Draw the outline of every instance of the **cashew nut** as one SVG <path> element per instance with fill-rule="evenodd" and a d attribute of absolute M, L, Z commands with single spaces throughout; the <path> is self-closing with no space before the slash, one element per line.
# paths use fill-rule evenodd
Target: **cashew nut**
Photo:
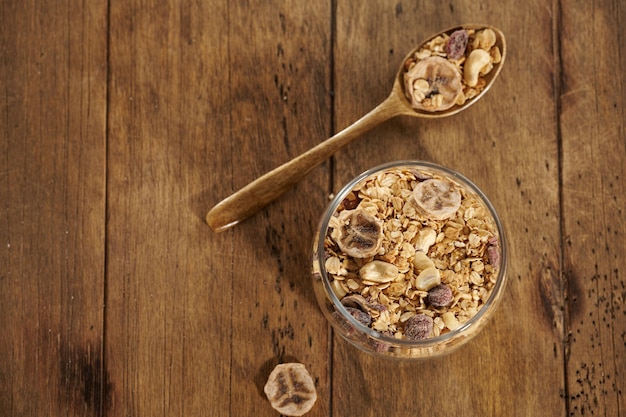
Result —
<path fill-rule="evenodd" d="M 415 286 L 418 290 L 427 291 L 436 286 L 441 284 L 441 276 L 439 270 L 434 266 L 425 269 L 419 273 L 417 277 L 415 282 Z"/>
<path fill-rule="evenodd" d="M 437 236 L 437 233 L 431 227 L 426 227 L 420 231 L 417 237 L 415 244 L 415 249 L 424 253 L 428 253 L 431 246 L 435 244 Z"/>
<path fill-rule="evenodd" d="M 473 87 L 477 85 L 478 79 L 480 73 L 486 73 L 490 70 L 491 60 L 490 54 L 486 51 L 481 49 L 474 49 L 467 58 L 464 68 L 464 81 L 468 86 Z"/>

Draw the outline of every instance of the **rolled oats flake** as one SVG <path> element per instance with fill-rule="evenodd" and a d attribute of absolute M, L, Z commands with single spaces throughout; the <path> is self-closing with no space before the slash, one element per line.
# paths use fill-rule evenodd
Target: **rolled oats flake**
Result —
<path fill-rule="evenodd" d="M 352 279 L 348 279 L 346 283 L 348 289 L 352 291 L 355 291 L 359 289 L 360 287 L 360 285 L 356 280 Z"/>
<path fill-rule="evenodd" d="M 348 274 L 346 269 L 342 267 L 342 263 L 340 259 L 336 256 L 335 256 L 328 258 L 325 263 L 325 267 L 328 272 L 334 275 L 340 276 Z"/>

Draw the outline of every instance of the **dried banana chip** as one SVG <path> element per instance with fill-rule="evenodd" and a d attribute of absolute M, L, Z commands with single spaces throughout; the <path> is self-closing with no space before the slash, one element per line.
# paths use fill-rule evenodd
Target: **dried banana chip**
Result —
<path fill-rule="evenodd" d="M 443 220 L 454 217 L 461 204 L 461 195 L 459 189 L 452 184 L 446 181 L 437 179 L 431 179 L 418 183 L 413 192 L 414 201 L 424 214 L 430 219 L 439 220 Z"/>
<path fill-rule="evenodd" d="M 313 406 L 317 398 L 315 386 L 313 381 L 304 364 L 298 363 L 284 363 L 276 366 L 271 373 L 265 386 L 264 391 L 273 408 L 280 413 L 287 416 L 301 416 L 309 411 Z"/>
<path fill-rule="evenodd" d="M 456 66 L 444 58 L 433 56 L 417 62 L 405 75 L 405 89 L 407 96 L 411 101 L 411 105 L 416 109 L 430 111 L 440 111 L 448 109 L 454 105 L 463 90 L 461 73 Z"/>
<path fill-rule="evenodd" d="M 338 219 L 341 225 L 340 233 L 336 241 L 339 247 L 347 254 L 356 258 L 364 258 L 374 256 L 380 248 L 382 240 L 382 226 L 381 221 L 364 210 L 360 209 L 342 211 Z"/>

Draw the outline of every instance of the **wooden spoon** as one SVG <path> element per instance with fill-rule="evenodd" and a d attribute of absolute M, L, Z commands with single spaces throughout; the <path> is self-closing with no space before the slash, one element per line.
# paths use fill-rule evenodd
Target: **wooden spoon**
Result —
<path fill-rule="evenodd" d="M 439 118 L 453 115 L 467 108 L 485 94 L 499 74 L 506 54 L 505 38 L 501 31 L 493 27 L 485 25 L 467 24 L 448 29 L 430 37 L 405 57 L 395 79 L 390 95 L 380 104 L 353 124 L 304 153 L 260 177 L 217 204 L 206 214 L 206 221 L 213 231 L 218 232 L 224 231 L 250 216 L 277 198 L 298 182 L 313 169 L 340 149 L 370 129 L 395 116 L 404 115 L 422 118 Z M 461 105 L 455 105 L 447 110 L 435 112 L 421 111 L 413 108 L 404 93 L 404 64 L 414 53 L 431 40 L 443 34 L 449 34 L 460 29 L 472 29 L 479 30 L 487 28 L 493 30 L 496 35 L 496 42 L 501 54 L 501 59 L 485 77 L 486 85 L 478 95 Z"/>

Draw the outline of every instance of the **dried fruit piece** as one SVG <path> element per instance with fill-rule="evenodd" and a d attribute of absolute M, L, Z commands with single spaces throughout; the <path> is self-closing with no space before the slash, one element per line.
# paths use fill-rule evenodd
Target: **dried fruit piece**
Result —
<path fill-rule="evenodd" d="M 500 260 L 499 241 L 498 237 L 494 236 L 488 240 L 489 245 L 486 250 L 489 263 L 496 269 L 498 269 L 500 265 Z"/>
<path fill-rule="evenodd" d="M 356 208 L 360 202 L 361 201 L 359 197 L 354 193 L 350 192 L 344 199 L 342 202 L 342 205 L 345 210 L 352 210 Z"/>
<path fill-rule="evenodd" d="M 380 304 L 368 301 L 366 298 L 359 294 L 352 294 L 342 298 L 341 303 L 346 307 L 350 307 L 359 309 L 366 312 L 379 311 L 385 310 L 385 306 Z"/>
<path fill-rule="evenodd" d="M 370 314 L 358 308 L 350 307 L 345 307 L 348 312 L 359 322 L 365 326 L 370 326 L 372 322 L 372 318 Z"/>
<path fill-rule="evenodd" d="M 339 232 L 339 236 L 335 240 L 341 250 L 348 255 L 357 258 L 364 258 L 374 256 L 380 248 L 382 240 L 382 226 L 380 220 L 361 209 L 345 210 L 341 212 L 338 219 L 341 225 Z"/>
<path fill-rule="evenodd" d="M 468 33 L 465 29 L 461 29 L 452 33 L 446 44 L 445 48 L 448 58 L 455 60 L 457 60 L 464 56 L 468 41 L 469 37 Z"/>
<path fill-rule="evenodd" d="M 427 301 L 431 306 L 439 308 L 448 306 L 453 300 L 453 295 L 452 291 L 448 286 L 444 284 L 440 284 L 432 288 L 428 292 Z"/>
<path fill-rule="evenodd" d="M 373 339 L 369 339 L 370 344 L 371 344 L 375 351 L 380 353 L 384 353 L 389 351 L 391 347 L 391 345 L 385 342 L 377 341 Z M 392 337 L 394 336 L 393 332 L 387 331 L 383 331 L 385 332 L 381 332 L 381 334 L 387 337 Z"/>
<path fill-rule="evenodd" d="M 370 302 L 366 298 L 359 294 L 352 294 L 344 297 L 341 302 L 348 312 L 351 315 L 359 322 L 365 326 L 371 326 L 372 322 L 372 311 L 380 312 L 386 310 L 386 307 L 380 304 Z M 350 335 L 355 331 L 354 327 L 337 311 L 332 314 L 342 326 L 346 333 Z"/>
<path fill-rule="evenodd" d="M 301 416 L 310 410 L 313 406 L 317 398 L 315 386 L 313 381 L 305 366 L 300 363 L 285 363 L 277 365 L 271 373 L 265 386 L 264 391 L 273 408 L 280 413 L 287 416 Z"/>
<path fill-rule="evenodd" d="M 405 329 L 404 334 L 406 338 L 413 340 L 421 340 L 429 337 L 432 331 L 433 327 L 433 319 L 429 316 L 425 314 L 418 314 L 410 318 L 409 318 L 405 324 Z"/>
<path fill-rule="evenodd" d="M 455 215 L 461 204 L 461 195 L 459 190 L 452 184 L 446 181 L 437 179 L 431 179 L 418 183 L 413 191 L 413 197 L 415 202 L 418 207 L 429 219 L 436 220 L 442 220 L 450 218 Z"/>
<path fill-rule="evenodd" d="M 411 102 L 412 107 L 419 110 L 431 111 L 440 111 L 448 109 L 456 103 L 457 99 L 462 92 L 462 79 L 461 74 L 457 67 L 449 61 L 443 58 L 436 56 L 432 56 L 418 62 L 404 74 L 405 89 L 405 93 Z"/>
<path fill-rule="evenodd" d="M 359 294 L 352 294 L 343 298 L 341 302 L 356 320 L 367 326 L 371 325 L 372 319 L 372 312 L 376 312 L 379 313 L 386 310 L 385 306 L 380 304 L 368 301 L 366 298 Z"/>

